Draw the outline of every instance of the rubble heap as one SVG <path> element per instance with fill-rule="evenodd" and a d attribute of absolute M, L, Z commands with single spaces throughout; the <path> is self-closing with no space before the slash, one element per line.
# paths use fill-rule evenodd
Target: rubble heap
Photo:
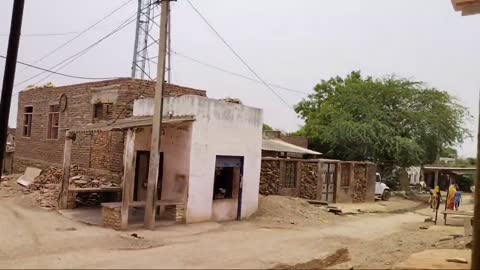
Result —
<path fill-rule="evenodd" d="M 39 205 L 43 207 L 50 208 L 57 208 L 57 202 L 60 190 L 60 184 L 63 177 L 63 170 L 53 167 L 51 167 L 46 170 L 43 170 L 42 172 L 29 187 L 28 190 L 30 192 L 37 192 L 36 200 Z"/>
<path fill-rule="evenodd" d="M 48 208 L 56 208 L 60 192 L 61 184 L 63 177 L 63 170 L 54 166 L 42 171 L 42 172 L 28 188 L 28 193 L 36 192 L 37 194 L 36 200 L 40 206 Z M 95 177 L 88 175 L 86 171 L 76 166 L 72 166 L 69 188 L 89 188 L 112 187 L 118 187 L 119 184 L 110 181 L 104 177 Z M 94 196 L 87 200 L 92 200 Z"/>

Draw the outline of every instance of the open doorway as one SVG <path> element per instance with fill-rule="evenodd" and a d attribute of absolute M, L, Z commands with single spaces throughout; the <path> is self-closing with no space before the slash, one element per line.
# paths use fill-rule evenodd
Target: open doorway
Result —
<path fill-rule="evenodd" d="M 213 190 L 213 208 L 212 208 L 214 219 L 219 220 L 241 220 L 242 185 L 243 165 L 243 157 L 217 156 L 216 159 Z"/>
<path fill-rule="evenodd" d="M 135 174 L 134 199 L 134 201 L 145 201 L 146 197 L 147 188 L 148 182 L 148 175 L 150 155 L 150 151 L 137 151 L 136 163 Z M 160 154 L 159 170 L 157 186 L 157 199 L 161 199 L 161 195 L 163 174 L 164 154 L 162 151 Z"/>

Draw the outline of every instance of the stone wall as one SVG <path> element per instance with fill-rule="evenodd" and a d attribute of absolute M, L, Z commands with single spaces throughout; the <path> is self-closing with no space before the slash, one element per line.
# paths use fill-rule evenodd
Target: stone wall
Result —
<path fill-rule="evenodd" d="M 321 200 L 322 178 L 318 174 L 319 164 L 326 163 L 332 163 L 337 164 L 336 181 L 334 189 L 335 191 L 334 198 L 337 203 L 350 203 L 373 202 L 375 198 L 375 185 L 376 165 L 372 163 L 360 162 L 350 162 L 326 160 L 320 160 L 288 159 L 263 157 L 262 162 L 260 184 L 260 194 L 267 195 L 279 195 L 296 196 L 307 199 L 317 200 Z M 297 171 L 297 188 L 287 189 L 282 186 L 284 174 L 283 170 L 285 162 L 298 162 Z"/>
<path fill-rule="evenodd" d="M 301 162 L 301 169 L 300 174 L 301 174 L 299 186 L 299 197 L 313 200 L 317 199 L 318 171 L 318 162 Z"/>
<path fill-rule="evenodd" d="M 280 161 L 274 160 L 262 160 L 261 168 L 260 181 L 260 186 L 259 190 L 260 194 L 265 195 L 275 195 L 279 194 L 280 182 Z"/>
<path fill-rule="evenodd" d="M 69 129 L 81 127 L 100 120 L 94 118 L 94 103 L 100 101 L 107 100 L 106 103 L 112 103 L 110 110 L 112 118 L 126 118 L 132 115 L 134 99 L 141 95 L 148 97 L 154 97 L 155 82 L 142 80 L 124 79 L 112 80 L 55 87 L 32 88 L 19 93 L 16 136 L 16 151 L 14 159 L 14 171 L 23 172 L 25 166 L 32 166 L 43 167 L 56 166 L 61 167 L 63 160 L 63 151 L 65 136 L 65 132 Z M 123 132 L 108 132 L 103 134 L 85 135 L 78 135 L 72 147 L 72 164 L 87 168 L 102 170 L 120 174 L 123 169 Z M 47 139 L 48 117 L 50 106 L 60 104 L 59 134 L 58 139 Z M 166 83 L 164 96 L 198 95 L 206 97 L 206 91 L 188 88 Z M 30 137 L 23 137 L 24 110 L 25 106 L 33 106 L 33 113 Z"/>
<path fill-rule="evenodd" d="M 106 206 L 102 207 L 102 216 L 103 226 L 108 228 L 112 228 L 116 230 L 120 230 L 121 228 L 121 208 L 119 207 L 104 207 Z"/>

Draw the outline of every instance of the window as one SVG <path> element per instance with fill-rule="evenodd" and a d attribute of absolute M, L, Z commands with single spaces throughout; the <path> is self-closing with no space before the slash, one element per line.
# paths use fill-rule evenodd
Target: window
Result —
<path fill-rule="evenodd" d="M 217 156 L 216 163 L 214 179 L 213 196 L 213 200 L 227 199 L 238 198 L 240 182 L 241 174 L 242 163 L 242 158 L 236 157 Z"/>
<path fill-rule="evenodd" d="M 23 136 L 26 137 L 31 137 L 32 118 L 33 116 L 33 106 L 25 106 L 24 108 L 24 112 L 23 131 Z"/>
<path fill-rule="evenodd" d="M 285 175 L 284 188 L 296 188 L 297 167 L 297 163 L 293 161 L 286 161 L 285 164 Z"/>
<path fill-rule="evenodd" d="M 107 120 L 111 119 L 112 115 L 113 105 L 112 103 L 97 103 L 95 104 L 94 105 L 94 119 L 98 119 Z"/>
<path fill-rule="evenodd" d="M 58 139 L 59 135 L 59 118 L 60 114 L 59 112 L 60 110 L 59 105 L 51 105 L 49 109 L 48 119 L 48 123 L 47 138 L 50 139 Z"/>

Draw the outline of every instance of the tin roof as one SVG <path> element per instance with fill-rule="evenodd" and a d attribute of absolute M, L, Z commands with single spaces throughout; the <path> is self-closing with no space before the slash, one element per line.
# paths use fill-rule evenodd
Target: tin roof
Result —
<path fill-rule="evenodd" d="M 141 117 L 134 117 L 109 121 L 87 125 L 83 127 L 74 129 L 70 129 L 68 132 L 72 134 L 85 133 L 91 133 L 109 131 L 122 130 L 131 128 L 151 126 L 153 121 L 153 116 L 143 116 Z M 191 122 L 195 120 L 193 116 L 178 116 L 173 118 L 165 117 L 162 120 L 162 124 L 173 124 L 187 122 Z"/>
<path fill-rule="evenodd" d="M 321 155 L 321 153 L 291 144 L 278 139 L 263 139 L 262 146 L 262 150 L 269 151 L 280 152 L 297 153 L 302 154 L 317 155 Z"/>

